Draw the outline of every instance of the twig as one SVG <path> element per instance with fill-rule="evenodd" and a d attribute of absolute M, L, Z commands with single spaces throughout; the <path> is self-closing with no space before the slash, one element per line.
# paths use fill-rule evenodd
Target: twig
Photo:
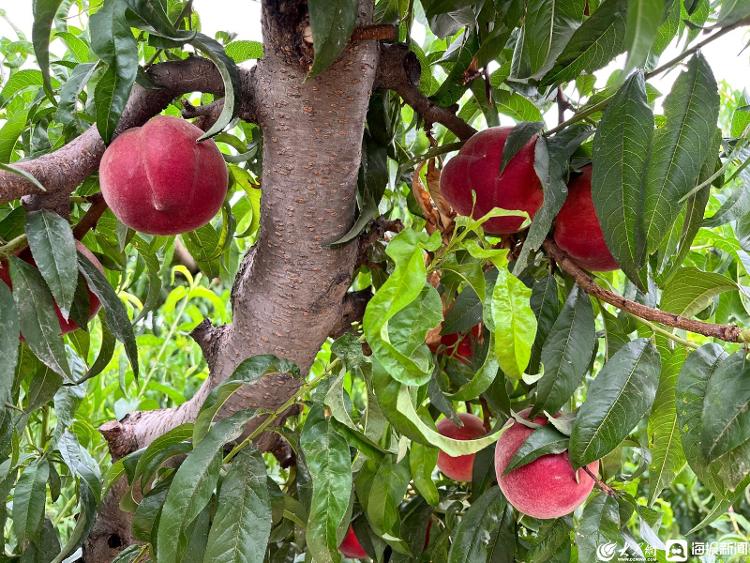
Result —
<path fill-rule="evenodd" d="M 589 466 L 584 466 L 580 469 L 582 469 L 590 476 L 597 486 L 599 488 L 606 494 L 610 496 L 617 496 L 618 494 L 616 490 L 615 490 L 600 479 L 587 467 Z"/>
<path fill-rule="evenodd" d="M 571 275 L 578 285 L 587 293 L 597 298 L 637 317 L 665 325 L 729 342 L 750 342 L 750 330 L 744 330 L 735 325 L 723 325 L 704 322 L 686 318 L 676 314 L 663 311 L 635 302 L 601 287 L 582 269 L 578 265 L 550 240 L 546 240 L 543 245 L 545 251 L 549 257 L 553 259 L 562 270 Z"/>
<path fill-rule="evenodd" d="M 393 90 L 424 119 L 428 127 L 434 123 L 442 124 L 462 140 L 466 140 L 476 133 L 475 129 L 458 116 L 450 109 L 438 105 L 420 92 L 418 85 L 421 68 L 416 55 L 404 44 L 382 45 L 376 81 L 377 87 Z"/>
<path fill-rule="evenodd" d="M 92 204 L 73 229 L 74 238 L 78 240 L 82 239 L 88 231 L 95 227 L 103 213 L 107 210 L 108 206 L 101 194 L 96 194 L 90 198 Z"/>
<path fill-rule="evenodd" d="M 398 40 L 398 26 L 387 24 L 377 24 L 360 27 L 354 30 L 351 40 L 356 41 L 369 40 L 388 41 L 392 42 Z"/>

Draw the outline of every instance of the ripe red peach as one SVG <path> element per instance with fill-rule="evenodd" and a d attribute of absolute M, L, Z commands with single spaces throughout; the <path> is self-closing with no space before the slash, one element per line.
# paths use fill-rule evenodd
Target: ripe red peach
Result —
<path fill-rule="evenodd" d="M 505 469 L 518 449 L 532 433 L 533 429 L 516 422 L 502 434 L 496 445 L 495 456 L 495 467 L 498 483 L 507 500 L 520 512 L 539 519 L 553 519 L 570 513 L 582 504 L 591 492 L 595 481 L 582 469 L 578 469 L 577 476 L 570 462 L 567 451 L 557 454 L 544 455 L 529 463 L 505 474 Z M 586 466 L 595 476 L 599 468 L 599 461 L 595 461 Z M 533 422 L 544 425 L 548 422 L 545 417 L 536 417 Z M 525 417 L 529 414 L 529 408 L 518 414 Z"/>
<path fill-rule="evenodd" d="M 449 160 L 441 172 L 440 189 L 442 194 L 457 213 L 480 218 L 495 207 L 511 210 L 525 210 L 532 218 L 543 202 L 543 193 L 541 184 L 534 170 L 535 136 L 524 145 L 507 164 L 501 174 L 500 167 L 505 143 L 513 127 L 493 127 L 477 133 L 468 140 L 456 156 Z M 485 232 L 492 234 L 508 234 L 518 232 L 523 221 L 521 217 L 495 217 L 484 224 Z M 472 190 L 476 192 L 476 204 L 472 213 Z"/>
<path fill-rule="evenodd" d="M 362 546 L 357 537 L 352 526 L 350 525 L 344 538 L 338 549 L 345 557 L 355 559 L 363 559 L 367 557 L 367 553 Z"/>
<path fill-rule="evenodd" d="M 596 214 L 591 192 L 592 165 L 582 167 L 581 173 L 572 178 L 568 185 L 568 196 L 556 218 L 554 230 L 554 239 L 557 246 L 566 252 L 581 267 L 591 271 L 607 271 L 617 269 L 618 265 L 607 247 L 599 221 Z"/>
<path fill-rule="evenodd" d="M 193 230 L 209 222 L 221 207 L 227 192 L 228 174 L 222 155 L 213 140 L 196 142 L 203 132 L 197 127 L 182 119 L 165 116 L 155 116 L 143 126 L 130 129 L 119 135 L 106 150 L 100 164 L 99 173 L 102 193 L 111 210 L 122 223 L 140 232 L 162 235 L 173 235 Z"/>
<path fill-rule="evenodd" d="M 449 419 L 442 419 L 437 424 L 437 429 L 440 434 L 457 440 L 472 440 L 485 435 L 486 431 L 482 419 L 472 414 L 460 412 L 459 417 L 463 423 L 463 427 L 458 427 Z M 472 478 L 473 466 L 475 454 L 471 454 L 453 457 L 441 451 L 438 453 L 437 468 L 448 477 L 456 481 L 470 482 Z"/>
<path fill-rule="evenodd" d="M 61 334 L 66 334 L 79 328 L 78 324 L 71 318 L 66 320 L 63 316 L 58 306 L 55 304 L 54 308 L 61 328 Z M 100 262 L 91 251 L 78 241 L 76 241 L 76 248 L 80 252 L 101 272 L 103 272 L 103 268 Z M 101 305 L 99 300 L 96 295 L 87 288 L 89 303 L 89 318 L 93 318 L 99 310 Z M 9 268 L 7 262 L 0 262 L 0 278 L 12 291 L 12 286 Z M 30 253 L 27 249 L 18 256 L 31 265 L 36 265 Z"/>

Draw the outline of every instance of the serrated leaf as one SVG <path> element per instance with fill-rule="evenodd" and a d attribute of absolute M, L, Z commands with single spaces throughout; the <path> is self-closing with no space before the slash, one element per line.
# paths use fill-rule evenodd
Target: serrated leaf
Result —
<path fill-rule="evenodd" d="M 13 287 L 13 296 L 18 314 L 21 332 L 33 353 L 47 366 L 60 375 L 70 377 L 71 374 L 60 333 L 60 324 L 54 309 L 54 302 L 49 291 L 37 269 L 22 260 L 13 256 L 9 258 L 11 280 Z"/>
<path fill-rule="evenodd" d="M 685 456 L 682 449 L 676 409 L 676 387 L 679 374 L 686 357 L 686 350 L 679 346 L 672 351 L 661 336 L 656 342 L 662 359 L 662 365 L 659 383 L 651 414 L 648 421 L 649 448 L 653 457 L 649 466 L 649 503 L 652 505 L 662 490 L 670 485 L 672 481 L 685 463 Z"/>
<path fill-rule="evenodd" d="M 98 67 L 99 63 L 83 63 L 76 66 L 71 73 L 68 79 L 62 87 L 60 91 L 60 97 L 55 118 L 65 125 L 73 124 L 75 120 L 76 105 L 78 101 L 79 96 Z"/>
<path fill-rule="evenodd" d="M 70 224 L 64 219 L 52 211 L 44 210 L 34 211 L 27 214 L 26 232 L 29 245 L 36 265 L 46 282 L 62 314 L 63 318 L 68 319 L 76 289 L 78 278 L 76 259 L 76 244 Z"/>
<path fill-rule="evenodd" d="M 167 495 L 159 522 L 157 536 L 157 560 L 166 563 L 177 563 L 179 555 L 179 546 L 177 540 L 187 529 L 203 510 L 210 500 L 219 477 L 222 459 L 221 452 L 223 445 L 237 438 L 241 433 L 248 420 L 256 413 L 250 409 L 238 412 L 216 423 L 204 438 L 185 459 L 175 473 Z"/>
<path fill-rule="evenodd" d="M 19 341 L 20 329 L 18 315 L 11 291 L 4 282 L 0 280 L 0 326 L 4 327 L 0 334 L 0 412 L 4 411 L 6 403 L 11 400 L 16 367 L 18 360 Z"/>
<path fill-rule="evenodd" d="M 492 487 L 473 503 L 464 515 L 454 534 L 448 558 L 448 563 L 466 563 L 482 561 L 496 563 L 513 563 L 516 546 L 516 530 L 512 507 L 507 502 L 498 487 Z"/>
<path fill-rule="evenodd" d="M 513 55 L 513 76 L 519 78 L 539 78 L 548 71 L 582 21 L 584 12 L 584 2 L 580 0 L 533 0 L 525 3 L 526 12 Z"/>
<path fill-rule="evenodd" d="M 660 308 L 665 311 L 688 317 L 693 316 L 707 307 L 716 296 L 727 291 L 737 290 L 737 286 L 732 280 L 725 276 L 717 273 L 707 272 L 691 267 L 686 267 L 678 270 L 663 291 L 661 299 Z"/>
<path fill-rule="evenodd" d="M 624 49 L 623 41 L 625 33 L 625 16 L 628 2 L 624 0 L 605 0 L 597 9 L 575 32 L 559 56 L 555 65 L 541 80 L 541 86 L 546 86 L 572 80 L 584 72 L 592 72 L 604 66 Z"/>
<path fill-rule="evenodd" d="M 619 507 L 616 497 L 600 493 L 589 500 L 584 508 L 579 525 L 575 534 L 579 555 L 581 561 L 596 561 L 600 559 L 597 555 L 597 547 L 608 542 L 620 543 L 621 537 Z"/>
<path fill-rule="evenodd" d="M 90 24 L 92 49 L 107 65 L 107 69 L 99 81 L 94 93 L 97 119 L 97 127 L 104 142 L 109 143 L 114 133 L 137 75 L 138 65 L 138 49 L 126 17 L 128 6 L 126 0 L 111 0 L 102 4 L 101 9 L 91 16 Z"/>
<path fill-rule="evenodd" d="M 42 74 L 45 91 L 49 97 L 53 100 L 53 96 L 49 72 L 49 52 L 50 34 L 53 21 L 62 0 L 34 0 L 32 5 L 34 21 L 32 29 L 32 40 L 37 61 Z"/>
<path fill-rule="evenodd" d="M 679 202 L 694 186 L 710 149 L 719 112 L 719 97 L 716 82 L 710 67 L 701 54 L 697 54 L 690 60 L 686 71 L 680 74 L 664 103 L 665 126 L 657 130 L 653 140 L 651 156 L 647 169 L 644 208 L 644 226 L 648 253 L 656 250 L 678 215 L 680 207 Z"/>
<path fill-rule="evenodd" d="M 215 64 L 222 79 L 224 87 L 223 105 L 220 115 L 210 129 L 198 138 L 198 142 L 207 139 L 217 134 L 227 127 L 235 116 L 239 106 L 238 101 L 241 96 L 241 81 L 238 68 L 233 60 L 227 55 L 219 42 L 201 33 L 197 33 L 190 42 Z"/>
<path fill-rule="evenodd" d="M 138 351 L 132 326 L 122 303 L 112 287 L 102 273 L 79 250 L 78 255 L 78 266 L 85 279 L 90 290 L 101 302 L 105 312 L 105 319 L 109 329 L 116 338 L 123 344 L 134 375 L 137 379 L 139 371 L 138 358 Z"/>
<path fill-rule="evenodd" d="M 665 4 L 664 0 L 632 0 L 628 2 L 624 46 L 628 53 L 625 65 L 625 74 L 632 70 L 643 66 L 647 59 L 657 35 L 658 29 L 663 19 Z"/>
<path fill-rule="evenodd" d="M 562 453 L 568 449 L 569 441 L 569 437 L 559 431 L 550 424 L 537 427 L 521 445 L 510 460 L 504 471 L 507 474 L 514 470 L 524 466 L 544 455 Z"/>
<path fill-rule="evenodd" d="M 535 156 L 534 169 L 542 185 L 544 196 L 542 205 L 533 218 L 526 238 L 520 252 L 513 271 L 518 276 L 526 268 L 531 252 L 538 250 L 548 235 L 556 216 L 562 207 L 567 196 L 567 188 L 566 184 L 568 176 L 569 160 L 580 144 L 590 136 L 592 131 L 588 126 L 574 125 L 567 128 L 551 138 L 538 137 L 535 147 Z"/>
<path fill-rule="evenodd" d="M 383 536 L 387 535 L 398 539 L 401 518 L 399 510 L 399 506 L 405 495 L 410 482 L 411 476 L 404 459 L 401 463 L 394 463 L 390 456 L 386 456 L 378 466 L 365 504 L 368 521 L 376 534 Z"/>
<path fill-rule="evenodd" d="M 357 0 L 308 0 L 308 7 L 313 41 L 314 55 L 313 65 L 310 70 L 309 76 L 314 77 L 321 73 L 337 60 L 347 46 L 354 30 L 356 22 L 358 5 Z"/>
<path fill-rule="evenodd" d="M 515 125 L 505 140 L 499 172 L 502 173 L 510 160 L 517 154 L 520 149 L 524 146 L 545 127 L 543 122 L 522 122 Z"/>
<path fill-rule="evenodd" d="M 704 345 L 689 355 L 683 365 L 678 377 L 676 389 L 676 411 L 682 446 L 687 461 L 698 478 L 715 494 L 724 489 L 715 473 L 708 468 L 708 461 L 703 453 L 704 405 L 708 383 L 716 369 L 727 356 L 720 346 L 713 343 Z"/>
<path fill-rule="evenodd" d="M 440 500 L 440 496 L 436 486 L 432 478 L 432 474 L 436 466 L 439 453 L 438 449 L 433 447 L 423 445 L 417 442 L 412 442 L 409 454 L 409 464 L 414 484 L 417 490 L 428 503 L 433 506 L 437 506 Z"/>
<path fill-rule="evenodd" d="M 574 467 L 581 467 L 601 458 L 619 445 L 651 408 L 656 394 L 660 369 L 660 359 L 658 351 L 650 340 L 641 338 L 626 344 L 609 360 L 588 388 L 587 398 L 578 411 L 570 439 L 570 460 Z"/>
<path fill-rule="evenodd" d="M 228 56 L 237 63 L 240 63 L 250 59 L 259 59 L 263 57 L 264 50 L 262 42 L 246 40 L 237 40 L 229 42 L 225 47 L 225 51 Z"/>
<path fill-rule="evenodd" d="M 590 299 L 584 291 L 575 286 L 569 296 L 563 309 L 554 324 L 542 349 L 541 358 L 544 368 L 544 374 L 536 386 L 536 399 L 534 405 L 534 412 L 546 411 L 554 413 L 567 402 L 581 382 L 590 364 L 596 341 L 593 310 Z"/>
<path fill-rule="evenodd" d="M 635 72 L 620 88 L 604 112 L 595 136 L 593 148 L 592 197 L 597 215 L 608 248 L 620 266 L 633 283 L 643 288 L 646 283 L 642 269 L 645 261 L 645 233 L 641 215 L 641 207 L 645 192 L 645 175 L 654 124 L 653 115 L 647 100 L 643 73 Z"/>
<path fill-rule="evenodd" d="M 13 500 L 13 528 L 20 545 L 25 547 L 30 542 L 37 538 L 43 521 L 46 502 L 46 489 L 49 476 L 49 465 L 47 459 L 43 458 L 27 466 L 19 478 L 14 491 Z"/>
<path fill-rule="evenodd" d="M 351 460 L 348 443 L 333 427 L 330 421 L 325 419 L 321 407 L 317 406 L 313 408 L 309 414 L 300 438 L 300 446 L 304 454 L 306 464 L 312 479 L 312 496 L 306 531 L 306 537 L 309 553 L 315 560 L 323 563 L 338 562 L 341 558 L 338 551 L 339 542 L 338 529 L 348 509 L 352 486 L 352 473 Z"/>
<path fill-rule="evenodd" d="M 259 452 L 253 448 L 247 448 L 239 453 L 231 463 L 226 475 L 222 480 L 217 502 L 218 508 L 213 518 L 203 559 L 204 563 L 263 563 L 271 530 L 272 518 L 265 463 Z"/>

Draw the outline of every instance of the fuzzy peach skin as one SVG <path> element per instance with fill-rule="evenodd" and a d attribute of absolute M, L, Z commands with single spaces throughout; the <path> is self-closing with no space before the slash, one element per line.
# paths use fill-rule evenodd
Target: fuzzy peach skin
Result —
<path fill-rule="evenodd" d="M 572 178 L 568 186 L 568 196 L 555 221 L 554 236 L 555 243 L 563 250 L 579 265 L 583 268 L 592 271 L 606 271 L 618 269 L 618 264 L 612 256 L 606 244 L 600 224 L 595 211 L 591 191 L 592 166 L 588 165 L 582 168 L 581 173 Z"/>
<path fill-rule="evenodd" d="M 101 190 L 107 204 L 121 222 L 140 232 L 162 235 L 173 235 L 193 230 L 209 222 L 221 207 L 227 192 L 228 174 L 222 155 L 213 140 L 196 142 L 203 132 L 191 123 L 175 117 L 155 116 L 142 127 L 129 129 L 117 137 L 104 153 L 99 170 Z"/>
<path fill-rule="evenodd" d="M 456 156 L 450 159 L 442 171 L 440 182 L 441 193 L 457 213 L 464 215 L 472 215 L 472 190 L 476 192 L 476 204 L 472 217 L 479 218 L 495 207 L 511 210 L 525 210 L 532 218 L 543 202 L 543 193 L 541 184 L 534 170 L 535 136 L 524 145 L 508 163 L 501 174 L 500 169 L 504 146 L 512 127 L 493 127 L 477 133 L 469 139 Z M 485 232 L 493 234 L 508 234 L 518 232 L 524 219 L 520 217 L 509 216 L 492 218 L 484 224 Z"/>
<path fill-rule="evenodd" d="M 58 318 L 61 330 L 61 334 L 66 334 L 79 328 L 78 324 L 71 319 L 65 320 L 58 306 L 55 303 L 55 312 Z M 80 242 L 76 240 L 76 247 L 99 271 L 103 273 L 103 268 L 101 264 L 94 254 Z M 101 305 L 99 300 L 95 294 L 88 290 L 89 308 L 89 318 L 93 318 L 99 310 Z M 9 268 L 7 262 L 4 261 L 0 263 L 0 279 L 12 290 Z M 36 265 L 28 250 L 18 256 L 32 265 Z"/>
<path fill-rule="evenodd" d="M 569 459 L 567 451 L 557 454 L 550 454 L 542 456 L 530 463 L 505 474 L 504 471 L 517 450 L 534 430 L 516 422 L 503 433 L 496 444 L 495 457 L 495 468 L 499 486 L 508 501 L 520 512 L 539 519 L 553 519 L 570 513 L 582 504 L 591 492 L 595 481 L 582 469 L 578 469 L 578 480 Z M 599 468 L 598 459 L 587 466 L 595 476 Z M 545 424 L 549 421 L 544 417 L 535 417 L 534 422 L 538 424 Z M 529 414 L 529 408 L 518 414 L 525 417 Z"/>
<path fill-rule="evenodd" d="M 436 424 L 439 434 L 458 440 L 471 440 L 484 436 L 486 432 L 482 419 L 474 415 L 460 412 L 459 417 L 463 423 L 463 427 L 458 427 L 450 419 L 442 419 Z M 456 481 L 471 482 L 475 454 L 453 457 L 441 451 L 438 453 L 437 468 L 448 477 Z"/>
<path fill-rule="evenodd" d="M 345 557 L 353 559 L 363 559 L 367 557 L 367 553 L 362 546 L 357 537 L 352 526 L 350 525 L 344 538 L 339 548 L 339 550 Z"/>

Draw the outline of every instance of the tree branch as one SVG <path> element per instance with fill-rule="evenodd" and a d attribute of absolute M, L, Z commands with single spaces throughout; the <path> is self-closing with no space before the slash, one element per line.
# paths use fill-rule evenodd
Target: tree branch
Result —
<path fill-rule="evenodd" d="M 45 199 L 50 198 L 57 192 L 61 192 L 63 196 L 71 192 L 87 177 L 96 171 L 105 147 L 96 127 L 92 126 L 81 135 L 58 150 L 32 160 L 17 162 L 13 165 L 30 173 L 48 190 L 44 193 L 20 176 L 0 170 L 0 205 L 28 194 L 40 194 Z M 216 67 L 207 59 L 192 57 L 181 61 L 160 63 L 151 67 L 147 72 L 157 88 L 147 90 L 136 83 L 118 125 L 116 134 L 129 128 L 141 125 L 151 117 L 159 113 L 176 97 L 191 92 L 198 91 L 219 95 L 223 94 L 223 82 Z M 243 93 L 239 113 L 243 119 L 252 120 L 255 114 L 255 99 L 253 70 L 240 69 Z"/>
<path fill-rule="evenodd" d="M 460 140 L 465 140 L 475 134 L 476 130 L 459 117 L 451 110 L 438 105 L 421 93 L 418 86 L 421 69 L 419 62 L 415 54 L 410 51 L 405 44 L 382 44 L 376 82 L 376 86 L 397 92 L 407 104 L 423 117 L 428 127 L 435 123 L 439 123 L 443 125 L 456 135 Z"/>
<path fill-rule="evenodd" d="M 603 288 L 596 283 L 587 272 L 582 269 L 549 238 L 543 245 L 544 249 L 548 256 L 554 260 L 561 269 L 570 275 L 583 290 L 599 299 L 633 315 L 646 320 L 729 342 L 750 342 L 750 332 L 746 331 L 735 325 L 722 325 L 704 322 L 683 317 L 679 315 L 656 309 L 628 299 Z"/>

